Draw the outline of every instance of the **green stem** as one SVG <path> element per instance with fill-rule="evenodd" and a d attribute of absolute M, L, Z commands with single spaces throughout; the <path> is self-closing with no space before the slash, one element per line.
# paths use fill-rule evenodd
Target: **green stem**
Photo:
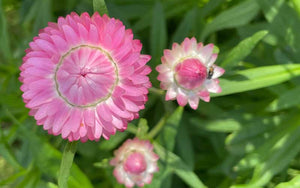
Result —
<path fill-rule="evenodd" d="M 150 89 L 149 87 L 149 91 L 154 94 L 159 95 L 164 95 L 164 90 L 159 89 L 154 87 L 151 87 Z"/>
<path fill-rule="evenodd" d="M 67 183 L 70 172 L 70 169 L 72 165 L 75 153 L 76 153 L 76 148 L 77 142 L 68 142 L 65 147 L 62 158 L 59 174 L 58 179 L 58 187 L 61 188 L 66 188 L 68 187 Z"/>
<path fill-rule="evenodd" d="M 164 126 L 166 123 L 167 117 L 165 114 L 165 116 L 160 119 L 160 120 L 149 133 L 148 135 L 148 139 L 151 139 L 155 137 L 160 131 Z"/>

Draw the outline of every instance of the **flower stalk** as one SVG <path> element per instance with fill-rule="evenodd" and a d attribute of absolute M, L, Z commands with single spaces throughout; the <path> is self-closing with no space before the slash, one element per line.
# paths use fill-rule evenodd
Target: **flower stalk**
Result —
<path fill-rule="evenodd" d="M 67 143 L 64 150 L 60 167 L 60 169 L 58 177 L 58 187 L 61 188 L 66 188 L 68 187 L 67 183 L 72 165 L 77 146 L 77 142 L 67 142 Z"/>

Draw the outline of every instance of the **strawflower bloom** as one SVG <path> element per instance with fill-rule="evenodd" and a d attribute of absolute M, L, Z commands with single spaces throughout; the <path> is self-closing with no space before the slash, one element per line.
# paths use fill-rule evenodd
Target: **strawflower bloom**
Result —
<path fill-rule="evenodd" d="M 33 41 L 29 43 L 30 48 L 26 50 L 26 55 L 20 68 L 21 72 L 19 80 L 23 83 L 20 89 L 24 92 L 22 96 L 27 108 L 30 108 L 30 115 L 36 119 L 38 125 L 42 125 L 49 134 L 57 135 L 61 134 L 62 138 L 72 141 L 77 140 L 84 142 L 88 140 L 99 140 L 102 135 L 105 139 L 109 139 L 110 135 L 115 134 L 116 130 L 122 131 L 126 129 L 128 122 L 138 117 L 139 110 L 143 109 L 147 98 L 148 88 L 152 86 L 147 76 L 151 71 L 150 67 L 144 65 L 151 59 L 150 55 L 140 55 L 142 45 L 139 40 L 134 40 L 131 29 L 126 30 L 123 24 L 119 19 L 110 18 L 106 15 L 101 16 L 96 12 L 91 18 L 87 12 L 79 15 L 73 12 L 65 18 L 59 17 L 57 23 L 49 23 L 47 27 L 41 30 L 38 36 L 33 38 Z"/>
<path fill-rule="evenodd" d="M 114 152 L 115 156 L 110 162 L 111 166 L 115 166 L 114 175 L 120 184 L 125 184 L 126 187 L 132 187 L 136 184 L 140 187 L 144 186 L 144 184 L 150 184 L 152 180 L 153 173 L 158 171 L 157 161 L 159 158 L 153 151 L 153 145 L 147 140 L 140 140 L 137 138 L 132 139 L 134 140 L 129 139 L 123 143 L 121 147 Z"/>
<path fill-rule="evenodd" d="M 210 92 L 215 93 L 221 92 L 221 89 L 219 85 L 219 81 L 217 78 L 224 74 L 225 70 L 215 65 L 214 64 L 218 54 L 213 53 L 214 44 L 209 44 L 205 46 L 201 43 L 197 43 L 196 38 L 185 38 L 181 45 L 174 43 L 171 50 L 168 49 L 164 50 L 164 55 L 161 59 L 162 63 L 155 68 L 159 73 L 159 74 L 157 79 L 161 81 L 160 87 L 167 91 L 165 100 L 172 100 L 177 99 L 177 101 L 180 106 L 185 106 L 188 102 L 192 109 L 198 109 L 199 99 L 201 99 L 206 102 L 210 102 Z"/>

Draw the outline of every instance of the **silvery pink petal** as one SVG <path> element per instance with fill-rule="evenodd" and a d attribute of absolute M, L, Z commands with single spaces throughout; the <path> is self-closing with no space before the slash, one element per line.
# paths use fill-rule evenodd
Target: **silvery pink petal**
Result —
<path fill-rule="evenodd" d="M 225 70 L 223 68 L 213 65 L 217 58 L 218 54 L 213 53 L 214 44 L 209 44 L 205 46 L 201 43 L 197 43 L 196 38 L 185 38 L 181 45 L 174 43 L 171 50 L 168 49 L 164 50 L 164 55 L 161 59 L 162 63 L 155 68 L 159 73 L 157 79 L 161 82 L 160 87 L 167 91 L 165 100 L 174 100 L 176 99 L 179 105 L 184 106 L 188 103 L 192 109 L 198 109 L 199 99 L 200 99 L 206 102 L 210 102 L 210 97 L 209 92 L 216 93 L 221 92 L 221 88 L 219 85 L 219 81 L 217 78 L 224 74 Z"/>
<path fill-rule="evenodd" d="M 145 140 L 139 140 L 137 137 L 132 140 L 130 139 L 126 140 L 120 148 L 114 151 L 115 156 L 110 162 L 111 165 L 115 167 L 113 173 L 119 183 L 123 184 L 127 187 L 132 187 L 135 185 L 142 187 L 145 184 L 150 184 L 152 180 L 153 174 L 159 170 L 157 164 L 159 158 L 153 151 L 153 145 L 149 141 Z"/>
<path fill-rule="evenodd" d="M 127 128 L 128 122 L 138 117 L 138 112 L 143 108 L 147 100 L 148 88 L 152 86 L 147 76 L 152 70 L 145 64 L 150 60 L 150 56 L 141 54 L 142 45 L 139 40 L 134 40 L 131 30 L 125 28 L 122 22 L 106 15 L 101 16 L 97 13 L 90 17 L 87 12 L 79 15 L 73 12 L 65 17 L 59 17 L 57 23 L 49 23 L 47 27 L 41 30 L 38 36 L 29 43 L 30 48 L 26 50 L 26 54 L 20 68 L 21 72 L 19 79 L 22 83 L 23 98 L 27 108 L 30 108 L 30 113 L 49 134 L 60 135 L 70 141 L 79 140 L 83 142 L 90 140 L 99 140 L 101 136 L 108 140 L 111 134 L 115 134 L 116 130 L 123 131 Z"/>

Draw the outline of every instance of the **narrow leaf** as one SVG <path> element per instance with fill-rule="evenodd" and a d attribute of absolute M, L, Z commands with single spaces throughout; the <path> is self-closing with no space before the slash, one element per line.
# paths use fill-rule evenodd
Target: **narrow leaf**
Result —
<path fill-rule="evenodd" d="M 246 1 L 241 1 L 241 3 L 223 12 L 216 16 L 214 20 L 205 27 L 201 36 L 201 41 L 203 41 L 206 37 L 208 35 L 213 32 L 224 29 L 229 28 L 237 27 L 245 24 L 252 20 L 254 16 L 258 13 L 259 9 L 259 6 L 255 3 L 257 2 L 252 0 L 248 0 Z"/>
<path fill-rule="evenodd" d="M 167 38 L 166 26 L 164 12 L 162 5 L 159 1 L 157 1 L 153 9 L 153 18 L 152 22 L 151 33 L 150 48 L 152 56 L 152 61 L 154 62 L 153 66 L 157 65 L 158 64 L 163 51 L 164 48 L 165 50 Z"/>
<path fill-rule="evenodd" d="M 19 170 L 23 169 L 23 168 L 18 162 L 8 146 L 2 143 L 0 143 L 0 156 L 2 157 L 16 169 L 20 169 Z"/>
<path fill-rule="evenodd" d="M 180 123 L 181 118 L 183 113 L 183 107 L 179 106 L 167 120 L 162 131 L 159 136 L 159 141 L 167 150 L 172 151 L 173 151 L 175 145 L 176 137 Z"/>
<path fill-rule="evenodd" d="M 60 169 L 58 177 L 58 183 L 59 187 L 63 188 L 67 188 L 67 182 L 69 177 L 70 171 L 71 166 L 72 166 L 74 155 L 75 155 L 77 142 L 67 142 L 67 143 L 64 150 L 61 163 Z"/>
<path fill-rule="evenodd" d="M 297 154 L 300 150 L 300 145 L 298 144 L 300 141 L 300 127 L 298 126 L 300 122 L 300 118 L 294 113 L 292 117 L 279 126 L 275 134 L 271 136 L 269 140 L 264 143 L 253 153 L 246 156 L 247 160 L 243 163 L 251 163 L 255 168 L 252 178 L 248 184 L 242 185 L 237 185 L 234 187 L 254 187 L 263 186 L 269 182 L 272 177 L 284 169 Z M 256 160 L 256 164 L 252 162 L 250 162 Z"/>
<path fill-rule="evenodd" d="M 280 124 L 284 116 L 270 116 L 265 117 L 258 117 L 252 118 L 239 122 L 243 125 L 240 130 L 236 131 L 228 136 L 227 137 L 225 143 L 227 148 L 229 152 L 237 155 L 241 155 L 245 153 L 248 153 L 252 151 L 266 141 L 269 137 L 263 136 L 266 134 L 270 135 Z"/>
<path fill-rule="evenodd" d="M 289 108 L 295 106 L 300 105 L 300 100 L 299 95 L 300 91 L 300 87 L 297 87 L 293 89 L 281 94 L 278 99 L 276 99 L 273 101 L 271 103 L 267 108 L 268 111 L 272 111 L 272 112 Z"/>
<path fill-rule="evenodd" d="M 256 45 L 260 40 L 264 38 L 268 32 L 269 31 L 259 31 L 252 36 L 243 40 L 226 55 L 225 59 L 221 64 L 221 66 L 226 68 L 234 66 L 239 62 L 249 55 L 252 51 Z"/>
<path fill-rule="evenodd" d="M 198 130 L 198 128 L 203 129 L 207 131 L 220 132 L 231 132 L 239 130 L 241 127 L 240 123 L 237 121 L 233 119 L 221 119 L 209 121 L 205 121 L 198 118 L 193 118 L 189 120 L 191 121 L 191 122 L 195 127 L 196 129 L 194 130 Z M 201 131 L 200 129 L 199 131 Z"/>
<path fill-rule="evenodd" d="M 112 135 L 109 140 L 102 140 L 99 144 L 99 148 L 100 150 L 104 150 L 109 151 L 115 148 L 121 143 L 125 140 L 129 133 L 127 131 L 125 132 L 117 132 L 116 135 Z M 130 124 L 129 126 L 131 127 Z"/>
<path fill-rule="evenodd" d="M 13 115 L 10 111 L 6 109 L 5 112 L 8 117 L 18 126 L 19 135 L 22 141 L 28 142 L 30 154 L 32 155 L 35 160 L 35 165 L 38 167 L 42 174 L 46 175 L 49 177 L 54 179 L 57 178 L 57 175 L 62 156 L 61 152 L 59 151 L 46 141 L 34 133 L 32 129 L 28 129 L 27 126 L 32 126 L 33 122 L 29 120 L 29 125 L 23 124 L 17 119 Z M 72 168 L 70 172 L 70 178 L 68 183 L 69 187 L 79 188 L 84 187 L 89 188 L 93 187 L 90 181 L 85 174 L 81 171 L 77 165 L 73 163 Z"/>
<path fill-rule="evenodd" d="M 298 13 L 299 18 L 300 16 L 300 1 L 298 0 L 292 0 L 294 7 L 294 8 Z"/>
<path fill-rule="evenodd" d="M 0 53 L 6 60 L 10 58 L 11 58 L 11 54 L 9 41 L 9 37 L 7 29 L 7 24 L 3 9 L 2 4 L 2 0 L 0 0 L 0 42 L 1 40 L 0 47 Z M 0 59 L 1 61 L 1 57 Z"/>
<path fill-rule="evenodd" d="M 107 14 L 108 16 L 108 12 L 105 2 L 105 0 L 93 0 L 93 4 L 94 12 L 98 12 L 100 15 Z"/>
<path fill-rule="evenodd" d="M 291 181 L 278 184 L 275 188 L 299 188 L 300 186 L 300 175 L 298 175 L 291 180 Z"/>
<path fill-rule="evenodd" d="M 270 86 L 284 82 L 293 78 L 300 75 L 300 64 L 291 64 L 287 65 L 277 65 L 260 67 L 246 70 L 238 71 L 229 79 L 220 79 L 220 84 L 223 92 L 216 94 L 211 95 L 213 96 L 220 96 L 243 92 L 253 90 Z"/>
<path fill-rule="evenodd" d="M 206 16 L 207 15 L 214 10 L 223 3 L 224 3 L 225 0 L 215 0 L 211 1 L 208 1 L 206 5 L 205 3 L 205 5 L 201 10 L 201 12 L 202 16 Z"/>
<path fill-rule="evenodd" d="M 147 120 L 143 118 L 142 117 L 139 121 L 138 128 L 136 136 L 137 137 L 141 139 L 144 139 L 145 138 L 149 128 L 148 125 Z"/>
<path fill-rule="evenodd" d="M 206 187 L 192 170 L 176 155 L 173 153 L 164 149 L 162 146 L 155 142 L 154 145 L 155 150 L 156 152 L 159 156 L 161 160 L 167 163 L 169 163 L 170 166 L 179 177 L 187 184 L 192 187 L 202 188 L 206 188 Z"/>
<path fill-rule="evenodd" d="M 195 21 L 195 18 L 197 10 L 195 7 L 194 9 L 190 10 L 185 16 L 177 28 L 174 34 L 173 39 L 172 41 L 175 42 L 181 43 L 184 39 L 184 38 L 188 36 L 189 32 L 190 32 Z"/>
<path fill-rule="evenodd" d="M 178 152 L 178 154 L 187 165 L 192 169 L 194 168 L 194 164 L 195 162 L 194 157 L 195 153 L 194 155 L 193 143 L 191 137 L 188 132 L 188 129 L 189 127 L 185 125 L 187 124 L 181 124 L 178 131 L 181 134 L 177 134 L 176 148 Z M 185 121 L 184 119 L 183 121 Z"/>
<path fill-rule="evenodd" d="M 288 5 L 287 1 L 281 0 L 257 0 L 257 2 L 261 8 L 268 22 L 270 22 L 269 28 L 270 34 L 275 34 L 279 41 L 282 41 L 278 44 L 283 46 L 281 48 L 285 48 L 287 43 L 291 46 L 294 52 L 291 56 L 294 56 L 294 60 L 300 59 L 300 28 L 299 26 L 300 22 L 300 18 L 296 11 Z"/>

